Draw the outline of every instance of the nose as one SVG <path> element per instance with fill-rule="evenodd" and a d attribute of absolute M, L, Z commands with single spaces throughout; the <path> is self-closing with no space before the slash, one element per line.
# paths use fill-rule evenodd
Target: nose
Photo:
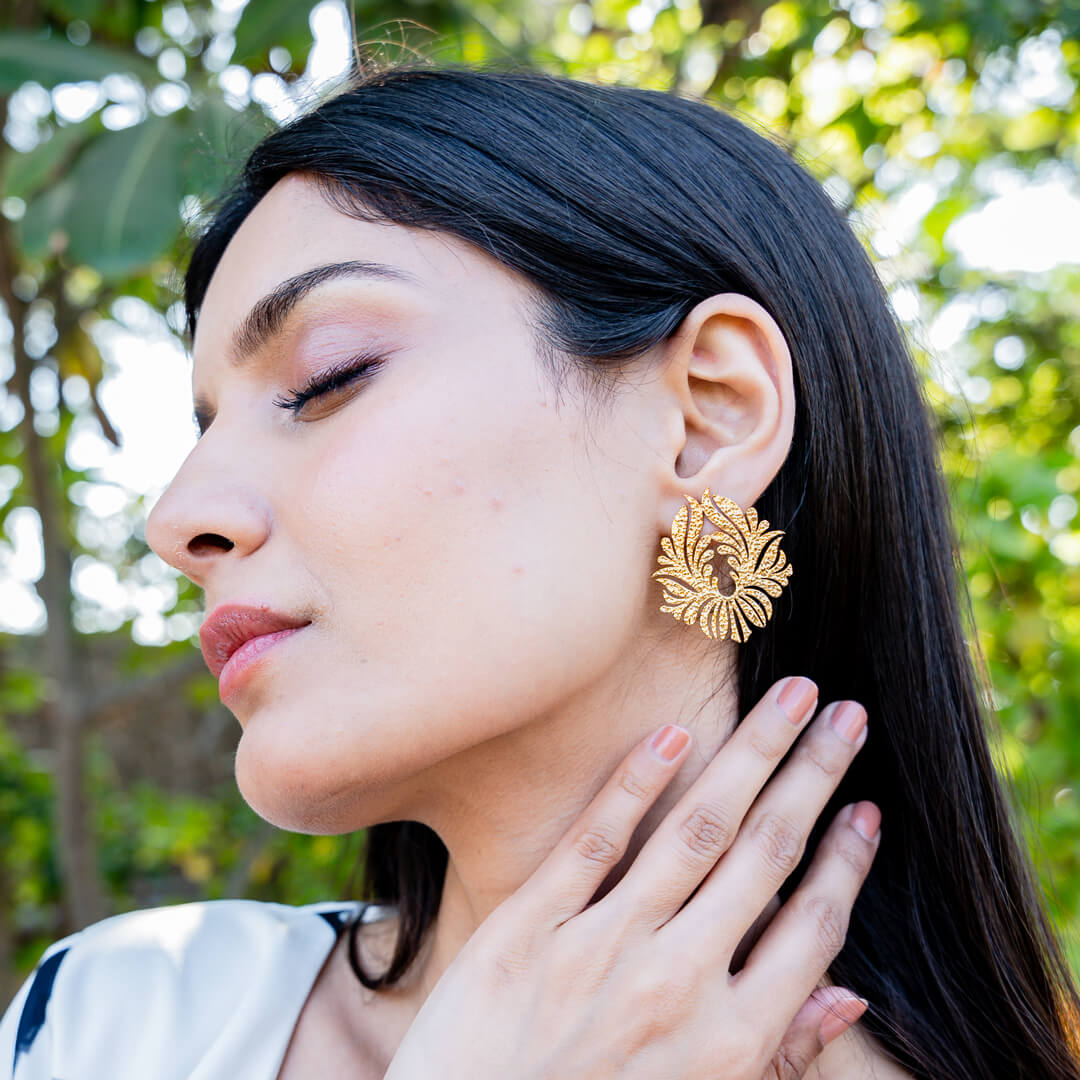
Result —
<path fill-rule="evenodd" d="M 225 558 L 233 559 L 253 553 L 262 545 L 271 530 L 268 507 L 251 482 L 234 469 L 222 466 L 221 460 L 199 455 L 209 440 L 205 438 L 192 451 L 175 477 L 148 515 L 145 531 L 147 543 L 159 557 L 205 590 L 208 579 Z"/>

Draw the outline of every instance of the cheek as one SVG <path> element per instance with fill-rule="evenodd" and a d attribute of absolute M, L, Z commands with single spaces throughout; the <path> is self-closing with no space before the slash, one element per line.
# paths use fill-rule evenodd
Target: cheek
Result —
<path fill-rule="evenodd" d="M 321 450 L 302 510 L 307 521 L 318 524 L 311 564 L 334 608 L 331 619 L 346 643 L 359 678 L 377 680 L 379 687 L 406 686 L 414 706 L 420 696 L 467 707 L 495 724 L 507 723 L 507 709 L 520 714 L 524 697 L 536 699 L 540 687 L 563 688 L 606 659 L 618 627 L 627 628 L 640 590 L 625 582 L 633 545 L 618 529 L 624 509 L 607 493 L 573 427 L 530 395 L 505 386 L 499 410 L 457 384 L 364 412 L 364 424 L 337 424 Z"/>
<path fill-rule="evenodd" d="M 624 476 L 614 480 L 603 472 L 601 452 L 586 453 L 574 428 L 524 395 L 503 394 L 503 409 L 486 408 L 458 386 L 381 409 L 355 410 L 361 421 L 328 426 L 287 486 L 299 494 L 288 510 L 290 525 L 324 604 L 319 647 L 299 677 L 305 700 L 300 709 L 295 684 L 249 720 L 236 755 L 237 781 L 252 808 L 277 824 L 301 831 L 338 832 L 411 814 L 419 775 L 457 752 L 550 713 L 613 668 L 635 632 L 648 579 L 640 571 L 640 519 Z"/>

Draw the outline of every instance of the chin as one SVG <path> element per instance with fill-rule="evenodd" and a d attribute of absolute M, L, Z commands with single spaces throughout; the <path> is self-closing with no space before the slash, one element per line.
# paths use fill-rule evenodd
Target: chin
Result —
<path fill-rule="evenodd" d="M 298 743 L 266 736 L 257 723 L 246 726 L 237 748 L 234 763 L 235 778 L 241 795 L 254 812 L 272 825 L 288 831 L 317 835 L 335 835 L 355 831 L 384 821 L 399 820 L 405 811 L 393 794 L 398 785 L 376 777 L 372 772 L 357 767 L 357 761 L 372 756 L 356 753 L 335 752 L 307 737 Z"/>
<path fill-rule="evenodd" d="M 246 718 L 233 763 L 235 779 L 246 804 L 266 822 L 293 833 L 334 836 L 384 822 L 414 819 L 422 810 L 408 794 L 430 786 L 418 779 L 455 749 L 438 738 L 438 726 L 427 725 L 420 730 L 407 731 L 395 709 L 369 708 L 362 716 L 342 710 L 340 704 L 310 700 L 301 713 L 281 702 L 261 707 Z M 444 733 L 461 735 L 448 727 Z"/>

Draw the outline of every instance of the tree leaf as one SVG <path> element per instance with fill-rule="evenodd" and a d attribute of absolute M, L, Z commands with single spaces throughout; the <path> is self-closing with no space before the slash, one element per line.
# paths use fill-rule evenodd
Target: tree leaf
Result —
<path fill-rule="evenodd" d="M 52 87 L 60 83 L 86 80 L 99 81 L 109 74 L 120 72 L 133 74 L 151 85 L 161 81 L 155 65 L 133 51 L 115 50 L 96 45 L 78 46 L 61 37 L 44 37 L 38 33 L 14 30 L 0 32 L 0 93 L 10 93 L 27 81 L 35 81 L 46 87 Z"/>
<path fill-rule="evenodd" d="M 182 177 L 187 138 L 175 114 L 167 117 L 152 117 L 140 125 L 101 135 L 90 144 L 77 161 L 71 177 L 79 193 L 65 210 L 59 225 L 69 234 L 68 255 L 74 260 L 88 263 L 108 278 L 123 277 L 168 251 L 180 228 L 179 204 L 183 191 Z"/>
<path fill-rule="evenodd" d="M 260 0 L 259 4 L 250 2 L 244 10 L 235 32 L 235 46 L 231 62 L 258 67 L 271 47 L 277 45 L 288 48 L 296 62 L 301 51 L 306 55 L 313 39 L 309 23 L 310 4 L 293 0 Z"/>
<path fill-rule="evenodd" d="M 52 186 L 46 188 L 35 198 L 30 201 L 25 214 L 15 225 L 16 240 L 23 254 L 35 258 L 45 257 L 50 251 L 66 248 L 69 239 L 66 232 L 60 235 L 64 221 L 72 204 L 76 201 L 78 191 L 74 180 L 69 176 Z"/>
<path fill-rule="evenodd" d="M 93 129 L 88 123 L 54 127 L 50 138 L 26 153 L 19 153 L 9 150 L 5 156 L 6 164 L 0 179 L 0 189 L 4 196 L 16 196 L 27 201 L 45 185 L 57 181 L 78 152 L 81 145 L 91 137 Z"/>

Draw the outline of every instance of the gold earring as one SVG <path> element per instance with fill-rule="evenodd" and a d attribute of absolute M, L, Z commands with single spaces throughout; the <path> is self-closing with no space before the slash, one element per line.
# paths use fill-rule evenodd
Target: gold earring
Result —
<path fill-rule="evenodd" d="M 722 496 L 716 499 L 706 488 L 700 503 L 691 496 L 684 496 L 690 505 L 679 508 L 672 523 L 671 537 L 662 537 L 659 567 L 651 576 L 663 584 L 665 604 L 659 609 L 689 624 L 697 620 L 706 636 L 721 640 L 730 635 L 735 642 L 744 642 L 751 632 L 750 624 L 763 628 L 774 610 L 768 596 L 779 597 L 793 570 L 779 544 L 784 530 L 768 531 L 769 521 L 758 521 L 756 509 L 742 510 L 737 503 Z M 709 565 L 717 551 L 726 556 L 735 590 L 723 595 Z M 704 516 L 716 526 L 717 532 L 701 535 Z"/>

